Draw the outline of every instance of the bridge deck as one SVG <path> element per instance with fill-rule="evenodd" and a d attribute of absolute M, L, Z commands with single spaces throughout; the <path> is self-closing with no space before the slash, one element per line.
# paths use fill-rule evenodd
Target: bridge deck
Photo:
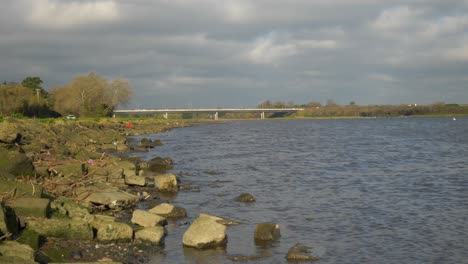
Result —
<path fill-rule="evenodd" d="M 255 108 L 205 108 L 203 109 L 140 109 L 114 110 L 114 113 L 195 113 L 199 112 L 206 113 L 214 113 L 218 112 L 225 113 L 290 113 L 305 110 L 301 108 L 269 108 L 265 109 Z"/>

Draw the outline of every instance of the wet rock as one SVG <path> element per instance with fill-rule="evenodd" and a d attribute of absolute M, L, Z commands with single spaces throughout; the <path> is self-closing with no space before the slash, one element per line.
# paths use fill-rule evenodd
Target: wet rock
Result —
<path fill-rule="evenodd" d="M 27 228 L 36 232 L 40 235 L 47 237 L 53 237 L 70 239 L 83 240 L 93 240 L 93 232 L 91 227 L 86 221 L 73 219 L 28 219 L 27 224 Z"/>
<path fill-rule="evenodd" d="M 156 206 L 149 210 L 148 211 L 148 212 L 169 218 L 179 218 L 186 217 L 187 213 L 185 209 L 180 207 L 175 206 L 167 203 L 163 203 Z"/>
<path fill-rule="evenodd" d="M 124 223 L 115 222 L 113 223 L 107 223 L 103 225 L 101 225 L 99 229 L 97 231 L 97 239 L 101 241 L 107 241 L 105 242 L 114 241 L 128 241 L 132 240 L 133 236 L 133 230 L 129 225 Z"/>
<path fill-rule="evenodd" d="M 7 205 L 14 210 L 16 215 L 20 217 L 36 217 L 43 218 L 47 217 L 50 207 L 50 202 L 48 199 L 38 198 L 18 198 L 12 200 L 7 203 Z"/>
<path fill-rule="evenodd" d="M 165 234 L 164 227 L 160 226 L 156 226 L 152 227 L 147 227 L 142 229 L 135 232 L 135 239 L 137 239 L 151 242 L 156 244 L 160 243 Z"/>
<path fill-rule="evenodd" d="M 123 169 L 125 175 L 135 175 L 136 167 L 135 163 L 126 160 L 122 160 L 117 162 L 117 166 Z"/>
<path fill-rule="evenodd" d="M 268 252 L 265 252 L 260 254 L 254 255 L 238 255 L 229 257 L 230 260 L 233 261 L 238 261 L 242 262 L 247 261 L 251 261 L 258 260 L 270 257 L 272 256 L 272 254 Z"/>
<path fill-rule="evenodd" d="M 239 225 L 240 223 L 241 222 L 237 221 L 221 217 L 208 214 L 202 213 L 200 213 L 200 217 L 206 217 L 210 218 L 220 224 L 227 226 Z"/>
<path fill-rule="evenodd" d="M 137 209 L 133 212 L 131 222 L 144 227 L 151 227 L 159 225 L 163 225 L 167 224 L 167 220 L 163 217 L 152 213 Z"/>
<path fill-rule="evenodd" d="M 116 150 L 119 152 L 125 152 L 129 151 L 129 147 L 127 145 L 123 144 L 119 144 L 116 146 Z"/>
<path fill-rule="evenodd" d="M 91 194 L 84 199 L 84 201 L 95 205 L 102 205 L 106 206 L 111 209 L 127 208 L 134 204 L 139 200 L 138 196 L 126 192 L 115 190 L 110 190 L 108 191 L 96 192 Z"/>
<path fill-rule="evenodd" d="M 168 173 L 164 174 L 155 176 L 155 185 L 158 190 L 162 192 L 177 192 L 178 190 L 178 183 L 177 179 L 175 175 L 171 173 Z"/>
<path fill-rule="evenodd" d="M 255 240 L 266 241 L 270 241 L 277 240 L 280 236 L 280 228 L 279 224 L 269 223 L 259 223 L 261 224 L 257 224 L 254 236 Z"/>
<path fill-rule="evenodd" d="M 15 177 L 24 176 L 35 176 L 35 169 L 33 165 L 32 160 L 25 154 L 18 151 L 12 150 L 11 151 L 0 147 L 0 171 L 4 172 L 7 176 L 11 175 Z"/>
<path fill-rule="evenodd" d="M 183 236 L 183 245 L 189 247 L 193 247 L 198 249 L 215 248 L 213 247 L 225 246 L 227 242 L 226 226 L 220 224 L 211 218 L 207 217 L 201 216 L 194 221 L 190 226 Z"/>
<path fill-rule="evenodd" d="M 313 255 L 311 251 L 312 249 L 302 244 L 299 243 L 297 244 L 291 248 L 289 250 L 287 254 L 286 259 L 290 261 L 310 261 L 319 260 L 320 258 L 316 256 Z"/>
<path fill-rule="evenodd" d="M 35 263 L 34 260 L 34 251 L 30 246 L 16 242 L 17 241 L 2 241 L 4 242 L 0 242 L 0 256 L 3 257 L 7 257 L 11 259 L 15 259 L 18 261 L 12 263 Z M 8 263 L 7 261 L 3 262 L 3 261 L 0 257 L 0 263 Z"/>
<path fill-rule="evenodd" d="M 146 182 L 145 177 L 134 175 L 125 175 L 125 184 L 132 186 L 145 186 L 146 184 Z"/>
<path fill-rule="evenodd" d="M 244 193 L 240 195 L 236 198 L 236 201 L 247 203 L 255 202 L 256 200 L 254 196 L 248 193 Z"/>
<path fill-rule="evenodd" d="M 150 170 L 154 172 L 163 173 L 173 168 L 173 163 L 172 159 L 168 158 L 167 158 L 156 157 L 148 161 L 149 169 Z"/>

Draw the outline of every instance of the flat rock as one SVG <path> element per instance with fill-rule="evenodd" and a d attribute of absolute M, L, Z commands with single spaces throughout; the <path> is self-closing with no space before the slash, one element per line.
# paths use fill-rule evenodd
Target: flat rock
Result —
<path fill-rule="evenodd" d="M 34 262 L 34 249 L 27 245 L 19 243 L 15 241 L 2 241 L 4 242 L 0 242 L 0 256 L 16 258 L 18 258 L 25 261 Z M 24 263 L 22 262 L 17 262 L 20 263 Z"/>
<path fill-rule="evenodd" d="M 158 190 L 162 192 L 177 192 L 178 190 L 178 183 L 177 179 L 175 175 L 171 173 L 168 173 L 164 174 L 155 176 L 155 185 Z"/>
<path fill-rule="evenodd" d="M 97 205 L 105 205 L 112 209 L 117 208 L 125 208 L 131 206 L 139 200 L 138 196 L 125 192 L 116 190 L 118 191 L 110 191 L 96 192 L 91 194 L 84 199 L 85 202 L 91 203 Z"/>
<path fill-rule="evenodd" d="M 146 184 L 146 182 L 145 177 L 134 175 L 125 175 L 125 184 L 132 186 L 145 186 Z"/>
<path fill-rule="evenodd" d="M 33 165 L 32 160 L 27 156 L 25 154 L 18 151 L 9 150 L 0 147 L 0 170 L 5 172 L 9 175 L 12 175 L 13 177 L 26 176 L 35 176 L 35 169 Z"/>
<path fill-rule="evenodd" d="M 163 225 L 167 224 L 167 220 L 163 217 L 146 211 L 137 209 L 133 212 L 131 222 L 144 227 L 151 227 L 159 225 Z"/>
<path fill-rule="evenodd" d="M 183 245 L 189 247 L 200 249 L 212 248 L 221 246 L 225 246 L 227 242 L 226 226 L 220 224 L 214 220 L 209 217 L 199 217 L 193 222 L 183 236 Z"/>
<path fill-rule="evenodd" d="M 27 219 L 27 228 L 32 230 L 43 236 L 48 237 L 53 237 L 70 239 L 83 240 L 93 240 L 93 232 L 92 228 L 90 224 L 83 220 L 69 219 Z"/>
<path fill-rule="evenodd" d="M 142 229 L 135 232 L 135 239 L 138 239 L 151 242 L 156 244 L 160 243 L 165 234 L 164 227 L 160 226 L 156 226 L 152 227 L 147 227 Z"/>
<path fill-rule="evenodd" d="M 180 207 L 175 206 L 167 203 L 163 203 L 156 206 L 149 210 L 148 211 L 148 212 L 169 218 L 179 218 L 186 217 L 187 213 L 185 209 Z"/>
<path fill-rule="evenodd" d="M 129 225 L 125 223 L 114 222 L 112 223 L 107 223 L 100 225 L 100 226 L 97 231 L 97 239 L 101 241 L 128 241 L 132 240 L 133 236 L 133 230 Z"/>
<path fill-rule="evenodd" d="M 278 239 L 280 236 L 280 228 L 279 224 L 269 223 L 261 223 L 256 225 L 255 234 L 254 236 L 255 240 L 266 241 L 272 241 Z"/>
<path fill-rule="evenodd" d="M 320 258 L 312 254 L 312 248 L 306 246 L 302 244 L 298 243 L 289 249 L 286 258 L 291 261 L 310 261 L 319 260 Z"/>
<path fill-rule="evenodd" d="M 12 208 L 15 212 L 17 216 L 22 217 L 40 217 L 44 218 L 47 217 L 48 212 L 50 208 L 50 200 L 41 198 L 16 198 L 6 204 Z"/>
<path fill-rule="evenodd" d="M 230 226 L 237 225 L 241 224 L 241 222 L 225 218 L 213 215 L 202 213 L 200 213 L 199 217 L 206 217 L 210 218 L 218 223 L 226 226 Z"/>
<path fill-rule="evenodd" d="M 2 173 L 0 170 L 0 193 L 4 194 L 8 193 L 9 196 L 14 197 L 35 197 L 39 198 L 43 195 L 43 190 L 41 186 L 33 184 L 25 183 L 16 181 L 11 179 L 7 179 L 7 177 L 2 177 Z"/>

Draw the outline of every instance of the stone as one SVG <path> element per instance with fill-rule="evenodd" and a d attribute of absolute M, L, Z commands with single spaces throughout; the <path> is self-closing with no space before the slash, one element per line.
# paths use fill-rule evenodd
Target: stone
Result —
<path fill-rule="evenodd" d="M 36 250 L 39 248 L 41 240 L 41 236 L 36 232 L 32 230 L 28 229 L 25 229 L 17 240 L 19 243 L 28 245 L 35 250 Z"/>
<path fill-rule="evenodd" d="M 121 168 L 125 171 L 135 171 L 136 169 L 136 167 L 134 163 L 130 161 L 126 160 L 122 160 L 117 162 L 117 166 Z"/>
<path fill-rule="evenodd" d="M 49 172 L 54 175 L 67 176 L 80 176 L 84 175 L 88 173 L 89 169 L 85 163 L 77 162 L 72 162 L 74 163 L 69 163 L 65 164 L 57 165 L 53 167 L 49 168 Z"/>
<path fill-rule="evenodd" d="M 149 212 L 138 209 L 133 212 L 131 222 L 138 225 L 145 227 L 151 227 L 159 225 L 163 225 L 167 224 L 167 220 L 163 217 Z"/>
<path fill-rule="evenodd" d="M 208 214 L 202 213 L 200 213 L 200 217 L 208 217 L 220 224 L 227 226 L 239 225 L 240 223 L 241 222 L 237 221 L 221 217 Z"/>
<path fill-rule="evenodd" d="M 312 255 L 311 248 L 299 243 L 290 248 L 287 254 L 286 259 L 290 261 L 313 261 L 321 259 L 317 256 Z"/>
<path fill-rule="evenodd" d="M 40 217 L 44 218 L 47 217 L 50 207 L 50 200 L 41 198 L 17 198 L 8 202 L 7 205 L 12 208 L 17 216 L 22 217 Z"/>
<path fill-rule="evenodd" d="M 149 169 L 150 170 L 154 172 L 163 173 L 173 168 L 173 163 L 172 159 L 168 158 L 166 158 L 156 157 L 148 161 L 148 165 Z"/>
<path fill-rule="evenodd" d="M 244 193 L 240 195 L 236 198 L 236 201 L 247 203 L 255 202 L 256 200 L 254 196 L 248 193 Z"/>
<path fill-rule="evenodd" d="M 47 237 L 51 237 L 71 239 L 82 240 L 92 240 L 94 235 L 91 225 L 85 221 L 81 220 L 73 219 L 67 219 L 28 219 L 27 224 L 27 228 L 36 232 L 40 235 Z"/>
<path fill-rule="evenodd" d="M 12 123 L 8 122 L 0 122 L 0 143 L 7 144 L 21 143 L 22 136 Z"/>
<path fill-rule="evenodd" d="M 226 226 L 218 223 L 214 220 L 209 217 L 203 217 L 203 216 L 196 219 L 190 226 L 183 236 L 183 246 L 191 247 L 199 249 L 204 249 L 225 246 L 227 242 Z"/>
<path fill-rule="evenodd" d="M 107 225 L 105 224 L 113 223 L 116 221 L 115 217 L 111 216 L 103 215 L 93 215 L 93 219 L 90 222 L 93 228 L 97 230 L 103 226 Z"/>
<path fill-rule="evenodd" d="M 0 171 L 5 172 L 5 175 L 10 176 L 16 177 L 25 176 L 30 176 L 35 177 L 35 169 L 31 159 L 25 154 L 18 151 L 9 150 L 0 147 Z"/>
<path fill-rule="evenodd" d="M 125 152 L 129 151 L 129 147 L 127 145 L 123 144 L 119 144 L 116 146 L 116 150 L 119 152 Z"/>
<path fill-rule="evenodd" d="M 8 233 L 17 234 L 19 225 L 17 217 L 14 212 L 11 208 L 5 208 L 1 203 L 0 206 L 0 236 L 4 235 Z"/>
<path fill-rule="evenodd" d="M 168 174 L 164 174 L 155 176 L 155 185 L 158 190 L 162 192 L 177 192 L 178 190 L 178 183 L 177 179 L 175 175 L 171 173 L 166 173 Z"/>
<path fill-rule="evenodd" d="M 149 210 L 148 211 L 148 212 L 169 218 L 179 218 L 186 217 L 187 213 L 185 209 L 180 207 L 175 206 L 167 203 L 163 203 L 156 206 Z"/>
<path fill-rule="evenodd" d="M 156 226 L 152 227 L 147 227 L 142 229 L 135 232 L 135 239 L 138 239 L 151 242 L 156 244 L 160 243 L 165 234 L 164 227 L 160 226 Z"/>
<path fill-rule="evenodd" d="M 22 260 L 24 261 L 33 262 L 34 264 L 34 249 L 27 245 L 19 243 L 15 241 L 2 241 L 4 242 L 0 242 L 0 255 L 4 257 L 10 257 L 17 258 Z M 17 263 L 23 263 L 22 261 L 20 262 Z"/>
<path fill-rule="evenodd" d="M 1 177 L 2 173 L 0 171 L 0 193 L 4 194 L 7 193 L 12 197 L 35 197 L 39 198 L 43 195 L 43 190 L 41 186 L 33 184 L 20 182 L 11 179 L 7 179 L 7 177 Z"/>
<path fill-rule="evenodd" d="M 261 223 L 256 225 L 255 234 L 254 236 L 255 240 L 266 241 L 272 241 L 277 240 L 280 236 L 280 228 L 279 224 L 269 223 Z"/>
<path fill-rule="evenodd" d="M 134 204 L 139 200 L 138 196 L 125 192 L 117 190 L 108 190 L 110 191 L 95 192 L 91 194 L 84 199 L 85 202 L 91 203 L 95 205 L 104 205 L 112 209 L 121 208 L 125 208 L 129 207 Z"/>
<path fill-rule="evenodd" d="M 146 184 L 146 182 L 145 177 L 143 177 L 135 175 L 125 175 L 125 184 L 132 186 L 145 186 Z"/>
<path fill-rule="evenodd" d="M 79 204 L 78 204 L 72 200 L 64 197 L 60 197 L 60 198 L 54 201 L 54 203 L 59 210 L 65 212 L 66 215 L 71 218 L 78 219 L 82 219 L 87 222 L 92 221 L 93 217 L 90 213 L 87 208 Z"/>
<path fill-rule="evenodd" d="M 106 242 L 113 241 L 128 241 L 132 240 L 133 236 L 133 230 L 129 225 L 125 223 L 114 222 L 112 223 L 108 223 L 101 225 L 97 231 L 97 239 L 101 241 L 108 241 Z"/>

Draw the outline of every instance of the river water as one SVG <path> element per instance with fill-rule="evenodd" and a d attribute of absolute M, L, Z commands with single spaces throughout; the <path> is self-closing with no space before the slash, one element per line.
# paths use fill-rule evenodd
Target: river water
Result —
<path fill-rule="evenodd" d="M 168 197 L 169 201 L 187 209 L 189 217 L 181 221 L 190 222 L 202 212 L 239 220 L 244 224 L 228 228 L 228 244 L 226 250 L 202 251 L 184 249 L 181 244 L 183 234 L 188 227 L 179 222 L 168 227 L 168 235 L 165 240 L 164 255 L 155 255 L 151 263 L 233 263 L 228 257 L 236 255 L 270 255 L 247 263 L 286 263 L 285 255 L 290 247 L 299 242 L 312 247 L 321 258 L 318 263 L 468 263 L 468 117 L 457 117 L 456 121 L 448 117 L 431 118 L 390 118 L 374 119 L 237 121 L 192 126 L 146 137 L 163 140 L 164 145 L 141 155 L 145 159 L 160 156 L 173 158 L 175 165 L 174 172 L 184 184 L 199 186 L 200 190 L 180 191 L 176 197 Z M 262 222 L 280 223 L 282 237 L 277 242 L 267 247 L 254 244 L 253 239 L 255 225 Z M 254 204 L 245 204 L 234 201 L 235 197 L 244 192 L 253 194 L 257 200 Z"/>

